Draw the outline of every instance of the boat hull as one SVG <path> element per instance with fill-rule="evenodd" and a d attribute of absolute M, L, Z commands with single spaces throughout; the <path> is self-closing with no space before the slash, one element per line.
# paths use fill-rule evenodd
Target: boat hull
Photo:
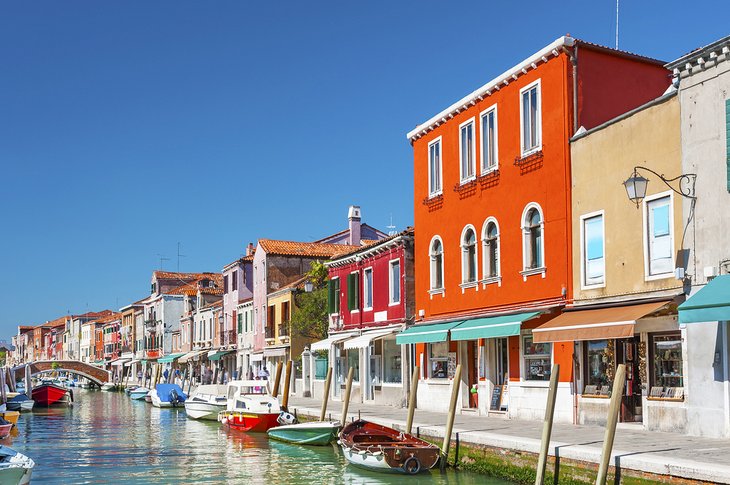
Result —
<path fill-rule="evenodd" d="M 278 425 L 277 419 L 280 413 L 250 413 L 235 411 L 226 411 L 219 414 L 218 419 L 223 425 L 228 427 L 233 430 L 245 432 L 256 432 L 263 433 Z"/>
<path fill-rule="evenodd" d="M 71 401 L 70 393 L 68 389 L 52 384 L 43 384 L 32 389 L 32 397 L 35 402 L 36 403 L 42 406 L 48 406 L 56 404 L 64 404 L 68 405 Z"/>
<path fill-rule="evenodd" d="M 18 411 L 6 411 L 2 413 L 0 413 L 0 417 L 1 417 L 12 424 L 13 426 L 17 425 L 17 424 L 20 414 Z"/>
<path fill-rule="evenodd" d="M 225 410 L 226 404 L 215 404 L 197 401 L 186 401 L 184 404 L 186 413 L 189 418 L 196 419 L 211 420 L 216 421 L 220 412 Z"/>
<path fill-rule="evenodd" d="M 311 422 L 291 425 L 279 426 L 269 429 L 267 432 L 270 438 L 294 444 L 324 446 L 336 440 L 340 427 L 340 422 Z"/>
<path fill-rule="evenodd" d="M 25 485 L 30 483 L 35 462 L 30 458 L 7 447 L 3 446 L 0 455 L 5 455 L 8 451 L 12 454 L 8 456 L 3 456 L 3 460 L 0 463 L 0 484 L 12 484 Z"/>
<path fill-rule="evenodd" d="M 4 425 L 0 425 L 0 439 L 4 439 L 8 437 L 10 434 L 13 425 L 12 423 Z"/>
<path fill-rule="evenodd" d="M 136 400 L 144 400 L 147 395 L 149 391 L 150 390 L 146 390 L 142 391 L 138 391 L 140 392 L 135 391 L 131 391 L 129 395 L 131 399 Z"/>

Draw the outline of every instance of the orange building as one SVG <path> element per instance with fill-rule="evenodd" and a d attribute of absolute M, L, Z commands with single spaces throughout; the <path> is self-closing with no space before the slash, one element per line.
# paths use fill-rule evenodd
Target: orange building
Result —
<path fill-rule="evenodd" d="M 661 94 L 669 85 L 669 77 L 661 62 L 563 36 L 407 133 L 414 150 L 415 283 L 417 323 L 397 337 L 400 344 L 414 344 L 413 359 L 421 368 L 423 382 L 418 386 L 418 407 L 447 410 L 450 380 L 458 363 L 463 364 L 461 408 L 473 408 L 481 413 L 509 413 L 510 417 L 542 418 L 547 384 L 553 363 L 561 363 L 559 396 L 570 396 L 573 343 L 533 343 L 531 330 L 557 315 L 572 295 L 570 138 L 582 127 L 590 129 Z M 571 420 L 570 398 L 559 400 L 556 419 Z"/>

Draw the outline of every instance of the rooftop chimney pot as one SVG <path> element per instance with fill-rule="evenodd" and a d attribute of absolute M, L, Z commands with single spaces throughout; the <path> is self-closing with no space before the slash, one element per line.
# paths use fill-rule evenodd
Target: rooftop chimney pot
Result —
<path fill-rule="evenodd" d="M 348 241 L 350 245 L 357 246 L 361 245 L 361 210 L 359 206 L 351 205 L 348 211 L 349 233 Z"/>

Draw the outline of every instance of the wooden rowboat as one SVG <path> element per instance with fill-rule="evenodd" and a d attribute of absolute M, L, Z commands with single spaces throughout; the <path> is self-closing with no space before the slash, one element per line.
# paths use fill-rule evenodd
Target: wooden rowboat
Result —
<path fill-rule="evenodd" d="M 440 449 L 436 446 L 414 436 L 383 426 L 363 420 L 357 420 L 345 426 L 340 435 L 340 443 L 346 460 L 353 465 L 377 471 L 414 474 L 431 469 L 438 461 L 440 454 Z"/>

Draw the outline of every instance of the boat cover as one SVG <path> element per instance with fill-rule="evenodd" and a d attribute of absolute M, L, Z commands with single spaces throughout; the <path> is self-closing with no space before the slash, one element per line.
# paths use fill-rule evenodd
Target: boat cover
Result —
<path fill-rule="evenodd" d="M 171 391 L 174 389 L 184 402 L 187 396 L 179 385 L 175 384 L 157 384 L 156 388 L 157 394 L 161 402 L 170 402 L 169 396 Z"/>

